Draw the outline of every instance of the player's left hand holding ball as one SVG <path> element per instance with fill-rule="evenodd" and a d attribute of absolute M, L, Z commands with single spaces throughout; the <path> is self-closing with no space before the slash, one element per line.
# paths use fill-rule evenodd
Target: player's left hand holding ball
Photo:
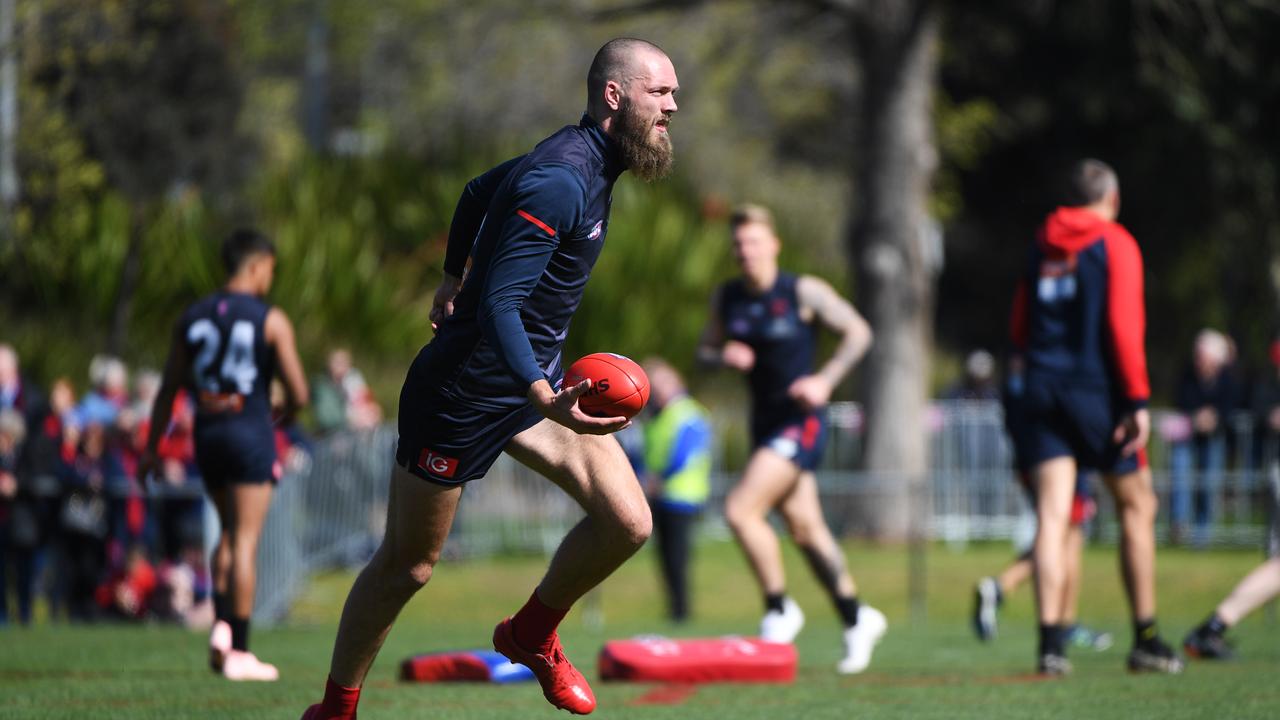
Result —
<path fill-rule="evenodd" d="M 807 411 L 815 411 L 828 403 L 833 389 L 830 383 L 820 375 L 807 375 L 798 378 L 791 384 L 788 390 L 789 397 L 798 403 Z"/>
<path fill-rule="evenodd" d="M 594 417 L 583 412 L 578 403 L 579 398 L 591 389 L 592 384 L 591 380 L 584 380 L 574 385 L 567 385 L 557 394 L 546 380 L 539 380 L 530 386 L 528 395 L 532 403 L 544 416 L 580 434 L 604 435 L 619 431 L 631 423 L 627 417 Z"/>

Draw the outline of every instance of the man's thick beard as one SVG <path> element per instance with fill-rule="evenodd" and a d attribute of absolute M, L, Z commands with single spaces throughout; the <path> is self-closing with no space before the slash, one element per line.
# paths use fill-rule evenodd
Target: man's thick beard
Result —
<path fill-rule="evenodd" d="M 649 182 L 667 177 L 671 171 L 674 160 L 672 143 L 666 133 L 660 134 L 657 143 L 650 143 L 648 138 L 652 125 L 639 116 L 634 107 L 629 101 L 624 100 L 620 107 L 613 126 L 615 139 L 619 144 L 624 163 L 642 181 Z"/>

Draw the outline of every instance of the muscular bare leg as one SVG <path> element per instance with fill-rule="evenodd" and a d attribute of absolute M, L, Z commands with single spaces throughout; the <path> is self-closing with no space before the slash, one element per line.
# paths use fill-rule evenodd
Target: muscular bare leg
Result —
<path fill-rule="evenodd" d="M 997 582 L 1003 595 L 1008 595 L 1033 576 L 1033 550 L 1029 550 L 1020 556 L 997 576 Z"/>
<path fill-rule="evenodd" d="M 386 534 L 380 546 L 354 583 L 345 604 L 336 639 L 330 673 L 332 682 L 345 687 L 354 688 L 361 686 L 396 617 L 411 597 L 429 581 L 452 523 L 462 491 L 461 487 L 442 487 L 415 476 L 396 465 L 391 475 Z"/>
<path fill-rule="evenodd" d="M 1227 626 L 1233 626 L 1264 603 L 1280 594 L 1280 558 L 1272 558 L 1251 571 L 1234 589 L 1231 593 L 1217 608 L 1217 614 Z"/>
<path fill-rule="evenodd" d="M 580 435 L 547 419 L 515 436 L 504 450 L 513 458 L 550 479 L 577 501 L 587 514 L 563 539 L 537 589 L 538 596 L 548 607 L 566 609 L 606 578 L 642 546 L 651 533 L 652 521 L 647 500 L 621 447 L 612 436 Z"/>
<path fill-rule="evenodd" d="M 831 532 L 823 514 L 819 498 L 816 479 L 812 472 L 802 472 L 790 493 L 785 497 L 779 509 L 793 539 L 805 555 L 815 575 L 833 599 L 855 597 L 857 589 L 855 582 L 848 568 L 843 552 Z"/>
<path fill-rule="evenodd" d="M 765 594 L 779 594 L 785 590 L 785 577 L 778 537 L 767 521 L 768 513 L 793 491 L 800 477 L 800 472 L 793 463 L 768 448 L 756 450 L 749 461 L 742 478 L 726 497 L 725 516 Z"/>
<path fill-rule="evenodd" d="M 1034 549 L 1037 594 L 1040 624 L 1049 626 L 1061 624 L 1065 610 L 1063 604 L 1066 569 L 1065 554 L 1070 523 L 1070 513 L 1076 478 L 1076 463 L 1072 457 L 1059 457 L 1042 462 L 1034 469 L 1032 479 L 1037 489 L 1037 513 L 1038 525 Z"/>
<path fill-rule="evenodd" d="M 219 537 L 212 554 L 210 568 L 214 594 L 226 597 L 230 588 L 230 573 L 232 557 L 231 548 L 232 533 L 231 529 L 234 525 L 233 511 L 227 486 L 210 491 L 209 496 L 213 503 L 219 519 L 220 528 Z M 230 607 L 226 607 L 226 612 L 230 613 Z"/>
<path fill-rule="evenodd" d="M 1157 500 L 1153 491 L 1150 469 L 1145 468 L 1120 476 L 1107 476 L 1106 481 L 1115 498 L 1121 525 L 1121 568 L 1134 620 L 1144 620 L 1154 618 L 1156 611 L 1155 580 L 1155 552 L 1154 525 L 1157 508 Z"/>
<path fill-rule="evenodd" d="M 1062 623 L 1069 626 L 1076 622 L 1080 587 L 1080 579 L 1082 568 L 1082 555 L 1084 544 L 1084 535 L 1083 528 L 1078 525 L 1069 525 L 1063 559 L 1064 565 L 1062 600 Z"/>
<path fill-rule="evenodd" d="M 223 528 L 222 538 L 230 538 L 231 570 L 231 613 L 238 618 L 249 618 L 252 614 L 256 585 L 256 564 L 258 543 L 270 504 L 273 487 L 270 483 L 234 484 L 229 489 L 234 518 L 232 526 Z"/>

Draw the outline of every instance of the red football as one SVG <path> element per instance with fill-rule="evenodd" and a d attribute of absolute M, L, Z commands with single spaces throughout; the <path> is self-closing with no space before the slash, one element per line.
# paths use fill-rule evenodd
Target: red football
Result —
<path fill-rule="evenodd" d="M 641 411 L 649 399 L 650 389 L 648 377 L 638 364 L 626 357 L 611 353 L 592 353 L 574 362 L 565 373 L 564 387 L 570 387 L 579 383 L 584 379 L 592 379 L 593 387 L 579 398 L 579 406 L 586 414 L 598 417 L 633 417 Z"/>

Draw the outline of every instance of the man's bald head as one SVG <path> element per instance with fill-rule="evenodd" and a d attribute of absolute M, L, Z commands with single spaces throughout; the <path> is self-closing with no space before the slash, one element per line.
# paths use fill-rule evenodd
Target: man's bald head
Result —
<path fill-rule="evenodd" d="M 647 56 L 655 54 L 665 58 L 667 53 L 653 43 L 638 38 L 614 38 L 601 47 L 594 57 L 587 76 L 588 110 L 602 104 L 604 91 L 608 81 L 614 81 L 624 88 L 644 71 L 641 60 Z"/>

